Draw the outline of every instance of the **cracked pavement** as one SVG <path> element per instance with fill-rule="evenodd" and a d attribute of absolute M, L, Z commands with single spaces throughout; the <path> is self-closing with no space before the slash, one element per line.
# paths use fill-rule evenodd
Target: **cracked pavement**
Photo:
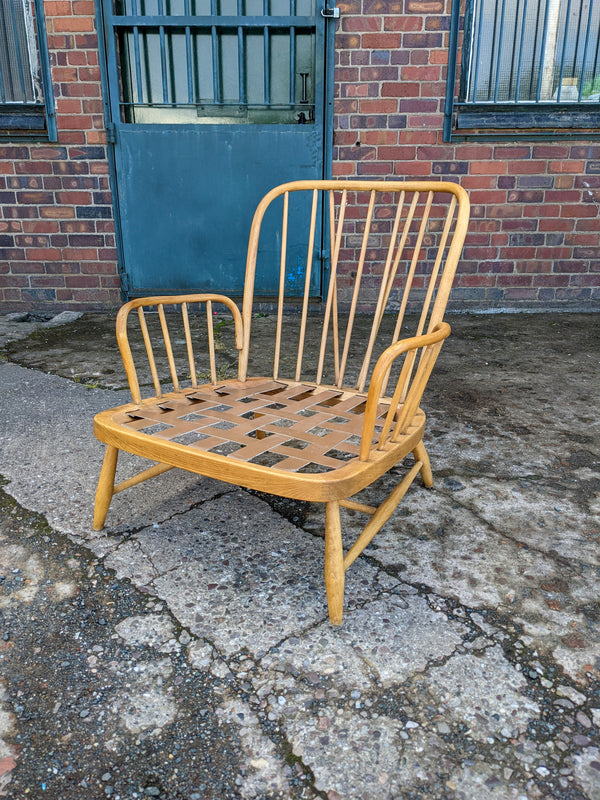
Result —
<path fill-rule="evenodd" d="M 435 486 L 430 492 L 415 483 L 395 514 L 347 573 L 345 620 L 338 629 L 328 623 L 323 578 L 323 508 L 251 492 L 174 470 L 113 498 L 104 532 L 91 530 L 93 499 L 104 448 L 92 436 L 93 414 L 128 400 L 109 314 L 59 320 L 0 318 L 0 471 L 4 484 L 0 491 L 0 797 L 23 798 L 167 798 L 171 800 L 309 798 L 372 800 L 600 800 L 600 423 L 600 318 L 596 315 L 451 316 L 454 334 L 444 347 L 424 401 Z M 377 505 L 404 471 L 399 466 L 361 496 L 363 502 Z M 360 528 L 360 514 L 346 510 L 342 526 L 349 544 Z M 220 346 L 227 370 L 233 358 L 226 320 Z M 258 337 L 269 337 L 273 322 L 267 317 L 253 321 Z M 129 476 L 141 460 L 124 454 L 118 465 Z"/>

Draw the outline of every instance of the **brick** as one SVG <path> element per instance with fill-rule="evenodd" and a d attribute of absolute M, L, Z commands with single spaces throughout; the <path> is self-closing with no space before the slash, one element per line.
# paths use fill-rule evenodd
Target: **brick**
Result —
<path fill-rule="evenodd" d="M 443 35 L 440 33 L 435 33 L 429 32 L 427 33 L 403 33 L 402 46 L 407 49 L 420 48 L 426 48 L 431 49 L 443 47 Z"/>
<path fill-rule="evenodd" d="M 431 174 L 430 164 L 428 162 L 412 161 L 403 161 L 395 163 L 394 167 L 394 175 L 399 176 L 409 176 L 413 177 L 420 176 L 424 177 Z"/>
<path fill-rule="evenodd" d="M 53 219 L 68 218 L 76 216 L 73 207 L 49 206 L 40 208 L 40 216 Z"/>
<path fill-rule="evenodd" d="M 569 154 L 569 149 L 568 145 L 556 145 L 540 144 L 533 147 L 532 157 L 535 159 L 567 159 Z"/>
<path fill-rule="evenodd" d="M 62 182 L 59 176 L 49 176 L 43 178 L 43 189 L 50 190 L 54 191 L 62 187 Z"/>
<path fill-rule="evenodd" d="M 581 264 L 571 259 L 566 260 L 556 260 L 553 265 L 553 272 L 558 273 L 577 273 L 581 271 Z"/>
<path fill-rule="evenodd" d="M 103 235 L 93 234 L 71 234 L 68 238 L 70 247 L 80 247 L 84 248 L 97 247 L 103 247 L 105 243 Z"/>
<path fill-rule="evenodd" d="M 545 172 L 545 167 L 538 162 L 529 160 L 514 161 L 507 162 L 508 173 L 513 175 L 528 174 L 538 174 L 541 172 Z"/>
<path fill-rule="evenodd" d="M 67 16 L 71 15 L 72 11 L 72 8 L 70 0 L 45 0 L 44 7 L 45 13 L 48 17 Z"/>
<path fill-rule="evenodd" d="M 508 231 L 534 231 L 538 230 L 538 224 L 536 220 L 528 219 L 505 219 L 503 226 L 503 230 Z"/>
<path fill-rule="evenodd" d="M 475 161 L 470 163 L 470 174 L 503 174 L 507 172 L 507 166 L 506 162 L 493 162 L 483 161 L 479 162 Z"/>
<path fill-rule="evenodd" d="M 380 146 L 378 149 L 378 155 L 380 158 L 394 161 L 411 161 L 415 160 L 415 148 L 412 146 Z"/>
<path fill-rule="evenodd" d="M 22 292 L 22 296 L 25 301 L 30 301 L 33 303 L 53 301 L 57 298 L 56 297 L 54 289 L 24 289 Z"/>
<path fill-rule="evenodd" d="M 576 222 L 572 219 L 559 219 L 552 217 L 552 218 L 539 220 L 538 229 L 541 231 L 572 231 Z"/>
<path fill-rule="evenodd" d="M 17 192 L 17 202 L 21 204 L 25 204 L 46 205 L 54 203 L 54 196 L 51 192 L 37 191 L 30 191 L 28 192 Z"/>
<path fill-rule="evenodd" d="M 66 191 L 58 192 L 56 196 L 59 203 L 67 205 L 90 204 L 92 203 L 92 195 L 90 192 L 80 191 L 74 191 Z"/>
<path fill-rule="evenodd" d="M 362 47 L 366 49 L 395 49 L 400 47 L 401 41 L 401 35 L 396 33 L 366 33 L 362 35 L 361 40 Z"/>
<path fill-rule="evenodd" d="M 57 124 L 61 130 L 83 130 L 92 127 L 92 121 L 90 115 L 58 115 Z"/>
<path fill-rule="evenodd" d="M 401 79 L 411 82 L 438 81 L 440 74 L 440 68 L 437 66 L 405 66 L 401 68 Z"/>
<path fill-rule="evenodd" d="M 517 181 L 517 185 L 521 188 L 553 188 L 556 179 L 553 176 L 541 175 L 532 175 L 528 174 L 518 176 Z"/>
<path fill-rule="evenodd" d="M 53 26 L 55 33 L 84 33 L 94 31 L 95 29 L 94 19 L 90 17 L 76 17 L 71 16 L 67 17 L 63 17 L 55 18 L 53 22 Z"/>
<path fill-rule="evenodd" d="M 556 274 L 554 275 L 539 275 L 533 277 L 533 286 L 565 286 L 569 284 L 569 275 L 563 274 Z"/>
<path fill-rule="evenodd" d="M 408 126 L 412 128 L 427 128 L 442 129 L 443 117 L 441 114 L 425 114 L 427 113 L 417 116 L 408 116 Z"/>
<path fill-rule="evenodd" d="M 15 173 L 28 175 L 37 174 L 48 174 L 52 172 L 52 166 L 50 162 L 18 161 L 14 163 Z"/>
<path fill-rule="evenodd" d="M 592 218 L 588 219 L 580 219 L 576 221 L 575 228 L 578 231 L 598 231 L 598 220 L 595 220 Z M 568 222 L 568 220 L 560 220 L 563 222 Z"/>
<path fill-rule="evenodd" d="M 99 97 L 101 93 L 101 86 L 97 83 L 85 83 L 79 81 L 75 83 L 65 83 L 61 84 L 61 94 L 65 97 L 73 98 L 74 97 L 82 97 L 86 98 Z"/>
<path fill-rule="evenodd" d="M 76 208 L 77 218 L 112 218 L 113 213 L 112 211 L 112 207 L 108 206 L 104 207 L 102 206 L 98 207 L 90 206 L 79 206 Z"/>
<path fill-rule="evenodd" d="M 384 83 L 381 87 L 380 93 L 382 97 L 395 97 L 399 98 L 410 97 L 420 97 L 420 84 L 416 83 L 400 82 L 401 81 L 393 83 Z"/>
<path fill-rule="evenodd" d="M 363 0 L 363 14 L 400 14 L 404 12 L 404 0 Z"/>
<path fill-rule="evenodd" d="M 414 32 L 423 30 L 423 18 L 418 16 L 399 15 L 401 16 L 384 16 L 384 30 L 389 31 L 410 31 Z"/>
<path fill-rule="evenodd" d="M 481 274 L 475 274 L 471 275 L 459 274 L 458 283 L 459 281 L 459 286 L 469 287 L 476 286 L 493 286 L 495 283 L 495 277 L 491 275 Z"/>
<path fill-rule="evenodd" d="M 499 188 L 503 188 L 500 183 L 501 179 L 497 180 L 495 176 L 478 176 L 464 175 L 461 180 L 461 185 L 468 190 L 491 190 L 496 188 L 496 182 Z"/>
<path fill-rule="evenodd" d="M 99 280 L 98 276 L 88 275 L 74 275 L 65 277 L 65 288 L 92 288 L 99 287 Z"/>
<path fill-rule="evenodd" d="M 438 161 L 432 163 L 432 170 L 433 174 L 447 175 L 448 174 L 459 174 L 463 175 L 467 173 L 469 166 L 467 162 L 445 161 Z"/>
<path fill-rule="evenodd" d="M 532 285 L 533 279 L 531 275 L 526 275 L 513 274 L 509 275 L 499 275 L 497 279 L 497 286 L 516 287 L 527 287 Z"/>
<path fill-rule="evenodd" d="M 361 132 L 361 142 L 368 145 L 372 145 L 395 146 L 397 141 L 398 133 L 394 130 L 367 130 Z"/>
<path fill-rule="evenodd" d="M 520 191 L 518 190 L 508 191 L 507 198 L 508 203 L 541 203 L 544 199 L 544 191 L 526 190 Z"/>
<path fill-rule="evenodd" d="M 560 217 L 592 217 L 597 218 L 598 214 L 598 209 L 595 204 L 591 205 L 580 204 L 578 205 L 562 205 Z"/>
<path fill-rule="evenodd" d="M 494 159 L 527 159 L 531 157 L 531 148 L 528 146 L 520 146 L 512 145 L 508 146 L 504 145 L 494 146 L 493 155 Z"/>
<path fill-rule="evenodd" d="M 444 5 L 443 0 L 408 0 L 407 7 L 407 13 L 424 14 L 430 14 L 443 13 L 444 9 Z"/>
<path fill-rule="evenodd" d="M 73 0 L 73 14 L 77 16 L 89 15 L 93 17 L 95 14 L 95 5 L 93 0 Z"/>
<path fill-rule="evenodd" d="M 68 260 L 75 260 L 79 261 L 92 260 L 97 260 L 98 255 L 97 253 L 97 249 L 93 248 L 65 248 L 63 251 L 63 257 Z"/>
<path fill-rule="evenodd" d="M 74 66 L 85 65 L 88 63 L 87 60 L 86 53 L 79 51 L 72 51 L 66 54 L 67 58 L 67 63 Z"/>
<path fill-rule="evenodd" d="M 363 99 L 359 100 L 358 109 L 360 113 L 369 114 L 369 113 L 386 114 L 394 113 L 398 111 L 398 102 L 393 99 L 387 99 L 379 98 L 377 99 Z"/>
<path fill-rule="evenodd" d="M 576 160 L 562 160 L 560 161 L 550 161 L 548 167 L 549 171 L 552 173 L 572 173 L 579 174 L 584 171 L 585 163 L 584 161 Z"/>
<path fill-rule="evenodd" d="M 85 144 L 86 139 L 85 135 L 83 131 L 74 131 L 76 130 L 68 131 L 59 129 L 59 141 L 69 144 Z"/>
<path fill-rule="evenodd" d="M 57 275 L 48 275 L 32 276 L 30 279 L 30 286 L 34 288 L 37 287 L 63 287 L 65 284 L 65 280 L 64 276 L 56 274 Z"/>
<path fill-rule="evenodd" d="M 466 144 L 456 146 L 456 158 L 461 160 L 470 161 L 477 161 L 481 162 L 493 160 L 493 149 L 490 145 Z M 502 170 L 498 173 L 501 174 Z"/>
<path fill-rule="evenodd" d="M 410 63 L 410 54 L 408 50 L 392 50 L 390 58 L 390 63 L 394 65 L 404 65 Z"/>
<path fill-rule="evenodd" d="M 371 161 L 361 162 L 357 164 L 357 174 L 360 176 L 371 176 L 376 177 L 389 176 L 393 175 L 393 166 L 392 162 L 386 162 L 379 160 L 375 161 Z"/>
<path fill-rule="evenodd" d="M 583 260 L 594 259 L 592 260 L 600 259 L 600 247 L 575 247 L 573 253 L 574 258 Z"/>
<path fill-rule="evenodd" d="M 449 31 L 450 27 L 450 17 L 441 15 L 439 16 L 429 16 L 425 18 L 425 29 L 427 30 L 436 31 L 440 30 L 445 31 Z"/>
<path fill-rule="evenodd" d="M 363 15 L 359 16 L 343 16 L 341 23 L 341 30 L 345 32 L 355 33 L 380 31 L 382 26 L 382 21 L 381 17 L 376 15 L 370 16 Z"/>
<path fill-rule="evenodd" d="M 397 81 L 399 77 L 399 68 L 395 66 L 370 66 L 361 68 L 360 73 L 360 81 Z"/>

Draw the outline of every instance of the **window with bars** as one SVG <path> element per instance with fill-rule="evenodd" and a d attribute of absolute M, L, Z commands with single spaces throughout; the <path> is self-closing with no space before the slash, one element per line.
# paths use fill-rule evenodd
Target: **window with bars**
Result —
<path fill-rule="evenodd" d="M 56 135 L 44 17 L 43 0 L 0 0 L 0 138 L 11 139 L 26 137 L 44 138 L 54 140 Z"/>
<path fill-rule="evenodd" d="M 541 136 L 544 129 L 600 129 L 600 0 L 466 0 L 461 48 L 461 15 L 460 0 L 453 0 L 450 43 L 450 65 L 447 88 L 445 138 L 471 130 L 541 129 Z M 456 81 L 457 69 L 460 69 L 460 80 Z"/>

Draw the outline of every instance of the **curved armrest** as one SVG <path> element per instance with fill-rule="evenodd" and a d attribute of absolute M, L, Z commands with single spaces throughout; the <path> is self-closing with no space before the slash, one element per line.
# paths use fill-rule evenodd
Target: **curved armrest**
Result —
<path fill-rule="evenodd" d="M 428 380 L 444 340 L 449 336 L 451 329 L 449 323 L 443 322 L 435 326 L 431 333 L 402 340 L 391 345 L 380 356 L 373 370 L 368 392 L 361 441 L 360 460 L 367 461 L 371 450 L 382 390 L 388 379 L 391 366 L 398 357 L 406 355 L 390 404 L 383 429 L 379 440 L 378 449 L 382 448 L 388 436 L 392 423 L 396 422 L 392 438 L 403 433 L 417 410 Z M 423 351 L 415 367 L 418 350 Z"/>
<path fill-rule="evenodd" d="M 161 390 L 151 341 L 144 314 L 144 308 L 154 307 L 158 310 L 166 354 L 168 359 L 172 382 L 177 391 L 179 384 L 164 310 L 165 306 L 181 305 L 182 318 L 187 349 L 189 370 L 195 384 L 195 371 L 194 356 L 188 316 L 188 304 L 206 303 L 207 309 L 208 340 L 211 369 L 214 382 L 215 367 L 214 329 L 211 312 L 213 303 L 223 304 L 232 313 L 235 329 L 235 346 L 240 352 L 243 346 L 243 326 L 241 314 L 235 302 L 230 298 L 224 295 L 208 293 L 197 294 L 136 298 L 123 305 L 117 314 L 116 325 L 117 340 L 134 402 L 141 402 L 139 383 L 128 337 L 127 324 L 130 311 L 137 309 L 147 355 L 157 396 L 161 397 Z"/>

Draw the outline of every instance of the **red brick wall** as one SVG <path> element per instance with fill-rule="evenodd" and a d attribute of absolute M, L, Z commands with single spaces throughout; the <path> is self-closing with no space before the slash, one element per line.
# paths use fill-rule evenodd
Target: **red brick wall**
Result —
<path fill-rule="evenodd" d="M 553 144 L 523 140 L 507 144 L 468 143 L 447 145 L 441 142 L 449 16 L 449 0 L 337 0 L 343 14 L 336 37 L 336 89 L 333 175 L 385 178 L 437 177 L 459 181 L 469 191 L 473 205 L 471 227 L 453 296 L 456 305 L 466 307 L 590 307 L 600 302 L 600 145 L 574 139 Z M 119 303 L 119 284 L 106 151 L 93 0 L 46 0 L 47 29 L 58 116 L 59 141 L 55 144 L 0 143 L 0 299 L 3 311 L 34 308 L 41 310 L 105 308 Z"/>
<path fill-rule="evenodd" d="M 600 143 L 592 144 L 574 137 L 554 143 L 521 139 L 513 143 L 442 143 L 450 3 L 445 0 L 337 0 L 343 14 L 336 37 L 336 89 L 333 175 L 338 176 L 406 179 L 435 177 L 457 181 L 469 191 L 472 204 L 472 221 L 453 295 L 454 306 L 487 308 L 554 307 L 586 308 L 600 305 Z"/>
<path fill-rule="evenodd" d="M 119 303 L 119 285 L 113 216 L 105 142 L 100 76 L 93 0 L 45 0 L 45 10 L 57 115 L 58 143 L 0 143 L 0 300 L 3 312 L 34 308 L 40 311 L 105 308 Z"/>

